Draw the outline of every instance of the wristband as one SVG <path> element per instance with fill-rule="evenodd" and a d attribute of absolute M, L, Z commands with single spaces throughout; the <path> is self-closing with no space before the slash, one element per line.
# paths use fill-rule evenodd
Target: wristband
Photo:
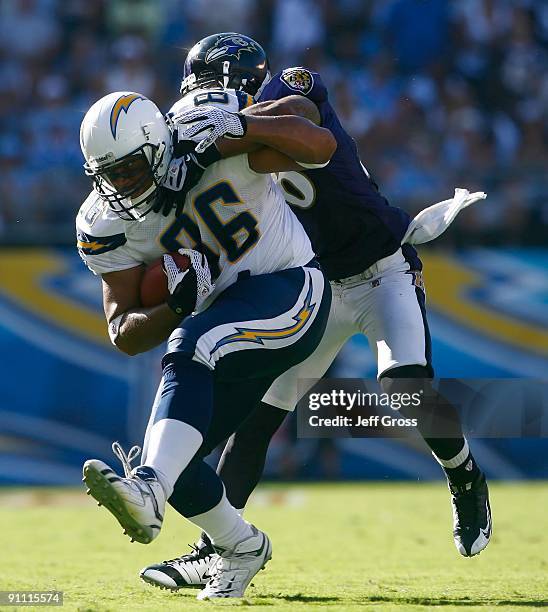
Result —
<path fill-rule="evenodd" d="M 119 335 L 121 325 L 125 316 L 125 312 L 113 319 L 108 325 L 108 333 L 112 344 L 116 346 L 116 341 Z"/>
<path fill-rule="evenodd" d="M 296 161 L 297 164 L 302 167 L 306 169 L 315 169 L 322 168 L 326 167 L 329 163 L 329 160 L 328 162 L 316 164 L 312 163 L 308 163 Z"/>
<path fill-rule="evenodd" d="M 215 143 L 213 145 L 208 147 L 203 152 L 199 153 L 194 153 L 197 162 L 202 168 L 206 168 L 216 162 L 223 158 L 222 157 Z"/>

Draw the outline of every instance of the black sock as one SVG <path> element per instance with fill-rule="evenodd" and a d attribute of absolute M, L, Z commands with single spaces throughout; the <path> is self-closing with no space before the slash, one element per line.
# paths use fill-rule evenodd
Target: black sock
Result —
<path fill-rule="evenodd" d="M 225 484 L 227 499 L 237 509 L 244 508 L 250 495 L 257 485 L 262 475 L 268 448 L 271 439 L 287 415 L 287 411 L 265 404 L 261 402 L 228 441 L 226 445 L 218 465 L 217 472 Z"/>
<path fill-rule="evenodd" d="M 424 440 L 436 458 L 443 460 L 451 460 L 459 454 L 465 445 L 465 441 L 462 432 L 460 432 L 460 437 L 442 438 L 438 438 L 424 437 Z"/>

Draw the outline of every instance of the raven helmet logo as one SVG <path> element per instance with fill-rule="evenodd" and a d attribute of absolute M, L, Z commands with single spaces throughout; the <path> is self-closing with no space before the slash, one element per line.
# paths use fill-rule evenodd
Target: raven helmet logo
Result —
<path fill-rule="evenodd" d="M 146 100 L 144 97 L 136 94 L 126 94 L 128 95 L 121 96 L 114 104 L 111 111 L 110 119 L 110 123 L 111 131 L 113 138 L 116 138 L 116 133 L 118 121 L 122 111 L 124 111 L 127 113 L 130 107 L 133 102 L 139 99 Z"/>
<path fill-rule="evenodd" d="M 242 52 L 254 52 L 259 50 L 254 43 L 237 35 L 232 35 L 226 37 L 220 38 L 215 44 L 207 53 L 205 57 L 205 62 L 209 63 L 223 57 L 234 57 L 239 60 Z"/>
<path fill-rule="evenodd" d="M 292 89 L 300 92 L 306 95 L 312 90 L 314 83 L 313 75 L 307 70 L 303 68 L 290 68 L 283 71 L 280 78 L 285 83 Z"/>

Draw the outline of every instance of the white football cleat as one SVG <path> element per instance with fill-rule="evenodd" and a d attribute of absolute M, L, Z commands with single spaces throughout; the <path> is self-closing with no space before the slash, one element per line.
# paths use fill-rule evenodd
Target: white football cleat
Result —
<path fill-rule="evenodd" d="M 219 555 L 217 562 L 209 568 L 211 576 L 205 587 L 197 596 L 198 600 L 221 598 L 238 598 L 243 597 L 245 590 L 253 578 L 266 564 L 272 558 L 272 546 L 267 535 L 252 525 L 253 534 L 240 542 L 232 549 L 228 550 L 215 547 Z"/>
<path fill-rule="evenodd" d="M 210 567 L 216 563 L 219 557 L 208 536 L 204 532 L 197 544 L 191 545 L 192 552 L 173 559 L 167 560 L 157 564 L 150 565 L 142 569 L 139 577 L 145 582 L 161 589 L 168 589 L 174 591 L 184 588 L 204 586 L 211 577 Z"/>
<path fill-rule="evenodd" d="M 105 506 L 115 517 L 131 540 L 146 544 L 150 543 L 159 533 L 162 525 L 165 508 L 166 498 L 164 491 L 153 469 L 147 466 L 139 466 L 132 471 L 131 462 L 139 453 L 141 449 L 137 446 L 132 447 L 127 456 L 118 442 L 114 442 L 112 446 L 113 451 L 121 461 L 124 467 L 125 477 L 121 477 L 104 462 L 96 459 L 86 461 L 83 467 L 83 480 L 88 488 L 87 493 L 93 496 L 99 504 Z"/>

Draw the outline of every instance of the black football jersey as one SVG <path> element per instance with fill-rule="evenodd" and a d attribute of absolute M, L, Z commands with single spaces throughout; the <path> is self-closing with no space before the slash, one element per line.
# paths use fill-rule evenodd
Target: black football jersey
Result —
<path fill-rule="evenodd" d="M 273 100 L 296 94 L 305 96 L 317 104 L 321 117 L 321 125 L 331 130 L 337 141 L 337 149 L 328 165 L 320 169 L 304 169 L 300 171 L 280 173 L 279 182 L 287 201 L 307 231 L 317 255 L 329 279 L 334 280 L 358 274 L 379 260 L 396 252 L 410 223 L 410 216 L 401 209 L 390 205 L 360 160 L 355 141 L 345 131 L 328 99 L 328 92 L 319 74 L 300 67 L 286 69 L 274 76 L 264 89 L 258 101 Z M 403 245 L 403 253 L 413 269 L 421 269 L 421 263 L 414 248 L 410 245 Z"/>

